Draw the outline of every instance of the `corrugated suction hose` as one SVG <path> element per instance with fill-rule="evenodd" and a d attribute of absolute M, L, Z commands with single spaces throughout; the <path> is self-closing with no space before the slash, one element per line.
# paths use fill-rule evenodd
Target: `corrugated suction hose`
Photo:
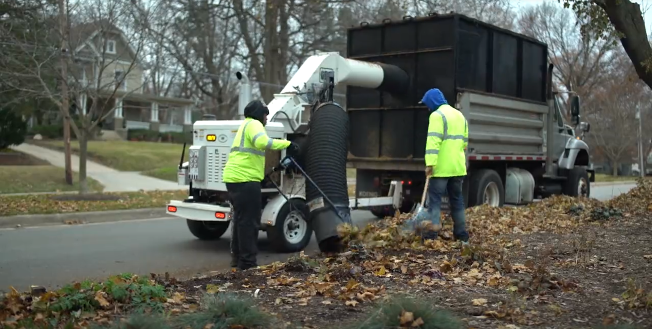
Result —
<path fill-rule="evenodd" d="M 309 205 L 312 201 L 316 206 L 311 207 L 310 218 L 321 252 L 339 252 L 341 247 L 340 238 L 337 232 L 337 226 L 343 223 L 341 217 L 350 222 L 350 214 L 347 179 L 346 174 L 346 161 L 348 153 L 349 124 L 348 115 L 342 107 L 334 103 L 323 103 L 311 115 L 309 137 L 305 158 L 306 172 L 320 189 L 335 204 L 335 209 L 329 205 L 317 188 L 310 183 L 306 183 L 306 198 Z"/>

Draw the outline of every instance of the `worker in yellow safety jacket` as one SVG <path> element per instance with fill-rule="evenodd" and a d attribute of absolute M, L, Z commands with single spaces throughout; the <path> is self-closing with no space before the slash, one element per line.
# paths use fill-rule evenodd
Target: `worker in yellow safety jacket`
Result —
<path fill-rule="evenodd" d="M 464 244 L 468 244 L 469 236 L 465 226 L 465 204 L 462 190 L 464 179 L 467 173 L 466 168 L 466 156 L 465 152 L 468 144 L 468 126 L 467 121 L 462 113 L 448 104 L 442 92 L 438 88 L 427 90 L 420 104 L 425 104 L 430 112 L 425 154 L 426 176 L 429 180 L 427 206 L 431 222 L 430 229 L 423 233 L 423 239 L 436 239 L 437 233 L 441 228 L 440 219 L 441 199 L 447 192 L 454 225 L 454 237 Z"/>
<path fill-rule="evenodd" d="M 244 109 L 245 120 L 240 126 L 235 136 L 228 159 L 223 171 L 223 181 L 226 185 L 233 211 L 231 250 L 232 259 L 231 266 L 243 270 L 257 266 L 257 240 L 262 211 L 262 202 L 261 183 L 264 179 L 265 155 L 265 150 L 282 150 L 288 148 L 298 154 L 298 145 L 290 141 L 270 138 L 267 134 L 264 127 L 267 122 L 268 108 L 260 101 L 251 101 Z"/>

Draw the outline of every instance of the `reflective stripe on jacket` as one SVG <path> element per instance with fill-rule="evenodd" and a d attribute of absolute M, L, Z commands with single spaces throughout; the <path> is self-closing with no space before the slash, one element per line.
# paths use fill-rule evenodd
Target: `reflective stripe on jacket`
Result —
<path fill-rule="evenodd" d="M 258 121 L 250 118 L 246 118 L 239 128 L 235 136 L 228 159 L 223 171 L 223 182 L 228 183 L 258 182 L 262 181 L 264 177 L 265 159 L 265 150 L 281 150 L 286 148 L 290 145 L 290 141 L 271 138 L 267 135 L 263 125 Z"/>
<path fill-rule="evenodd" d="M 449 105 L 444 103 L 435 111 L 430 114 L 429 121 L 425 155 L 426 166 L 434 166 L 433 177 L 445 177 L 466 176 L 466 159 L 465 150 L 468 144 L 468 129 L 467 121 L 462 113 Z"/>

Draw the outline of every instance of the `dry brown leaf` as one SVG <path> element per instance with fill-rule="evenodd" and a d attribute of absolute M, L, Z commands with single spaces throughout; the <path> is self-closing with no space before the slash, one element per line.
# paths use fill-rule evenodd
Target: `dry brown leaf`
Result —
<path fill-rule="evenodd" d="M 399 320 L 401 325 L 405 325 L 414 321 L 414 314 L 411 312 L 403 311 L 401 315 Z"/>
<path fill-rule="evenodd" d="M 475 306 L 485 306 L 487 303 L 487 299 L 483 298 L 477 298 L 479 299 L 474 299 L 472 300 L 472 304 Z"/>
<path fill-rule="evenodd" d="M 105 293 L 101 291 L 97 291 L 94 297 L 95 300 L 99 303 L 102 308 L 106 308 L 110 306 L 110 304 L 105 297 Z"/>
<path fill-rule="evenodd" d="M 346 306 L 353 306 L 353 307 L 357 305 L 358 303 L 359 305 L 359 302 L 354 300 L 347 300 L 345 303 Z"/>

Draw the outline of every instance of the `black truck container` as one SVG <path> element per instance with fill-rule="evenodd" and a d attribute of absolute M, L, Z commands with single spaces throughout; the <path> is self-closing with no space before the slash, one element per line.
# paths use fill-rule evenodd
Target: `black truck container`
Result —
<path fill-rule="evenodd" d="M 348 31 L 347 57 L 358 60 L 390 64 L 400 67 L 410 75 L 410 85 L 407 92 L 400 95 L 368 89 L 353 87 L 347 87 L 347 109 L 352 129 L 349 161 L 372 159 L 415 161 L 424 157 L 429 112 L 423 106 L 417 104 L 425 92 L 432 88 L 440 88 L 451 105 L 455 105 L 457 93 L 462 90 L 470 90 L 541 103 L 545 102 L 547 55 L 547 45 L 536 40 L 459 14 L 447 14 L 417 18 L 405 17 L 402 21 L 392 22 L 387 20 L 375 25 L 363 24 Z"/>

